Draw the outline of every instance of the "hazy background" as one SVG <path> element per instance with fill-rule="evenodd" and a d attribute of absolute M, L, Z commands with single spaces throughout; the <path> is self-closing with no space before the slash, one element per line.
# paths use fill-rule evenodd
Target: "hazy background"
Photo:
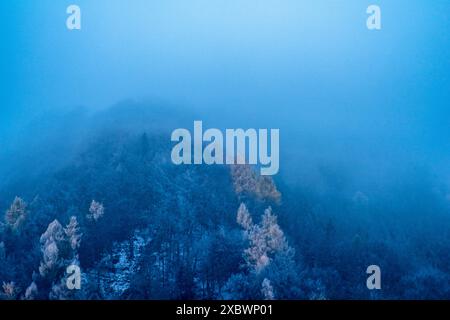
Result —
<path fill-rule="evenodd" d="M 326 164 L 350 179 L 354 189 L 383 188 L 387 183 L 420 170 L 436 175 L 444 182 L 450 180 L 448 166 L 450 145 L 449 72 L 450 68 L 449 1 L 375 1 L 382 9 L 382 31 L 369 31 L 366 27 L 366 8 L 374 1 L 258 1 L 252 0 L 134 1 L 36 1 L 26 0 L 1 2 L 1 86 L 0 135 L 3 169 L 8 161 L 19 162 L 22 146 L 35 144 L 38 153 L 44 153 L 42 143 L 62 150 L 55 140 L 65 137 L 81 135 L 85 115 L 109 107 L 123 100 L 152 101 L 151 105 L 174 105 L 204 122 L 206 127 L 259 127 L 280 128 L 282 140 L 280 176 L 289 182 L 321 190 L 320 166 Z M 82 31 L 66 30 L 66 7 L 74 2 L 82 9 Z M 30 157 L 29 147 L 25 153 Z"/>

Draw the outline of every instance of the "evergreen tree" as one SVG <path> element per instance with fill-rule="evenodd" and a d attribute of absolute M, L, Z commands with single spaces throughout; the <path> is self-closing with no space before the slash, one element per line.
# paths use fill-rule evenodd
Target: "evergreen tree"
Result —
<path fill-rule="evenodd" d="M 24 201 L 19 197 L 15 197 L 15 198 L 9 209 L 6 212 L 5 217 L 5 221 L 8 226 L 14 231 L 18 230 L 18 229 L 22 224 L 25 220 L 27 215 L 27 205 L 25 201 Z"/>
<path fill-rule="evenodd" d="M 274 295 L 273 288 L 270 281 L 266 278 L 265 277 L 261 285 L 261 292 L 264 297 L 265 300 L 272 300 L 274 299 Z"/>
<path fill-rule="evenodd" d="M 43 254 L 41 263 L 39 269 L 39 271 L 42 277 L 46 277 L 48 274 L 52 274 L 61 267 L 62 263 L 62 252 L 60 252 L 63 247 L 63 244 L 65 240 L 65 235 L 64 230 L 60 223 L 56 219 L 50 223 L 46 231 L 42 235 L 40 239 L 41 247 L 42 254 Z"/>
<path fill-rule="evenodd" d="M 38 295 L 38 289 L 36 283 L 33 281 L 27 289 L 26 289 L 24 297 L 25 300 L 35 300 Z"/>
<path fill-rule="evenodd" d="M 80 228 L 76 217 L 72 216 L 69 223 L 65 229 L 64 230 L 71 247 L 73 250 L 77 250 L 80 246 L 81 242 L 82 234 L 80 231 Z"/>
<path fill-rule="evenodd" d="M 241 299 L 255 298 L 266 299 L 299 297 L 300 291 L 295 284 L 299 279 L 296 270 L 294 258 L 294 251 L 288 244 L 283 232 L 277 222 L 277 218 L 272 212 L 271 207 L 267 208 L 261 218 L 261 222 L 258 225 L 253 223 L 249 212 L 244 204 L 241 204 L 238 210 L 237 217 L 237 222 L 244 228 L 244 237 L 248 242 L 248 248 L 244 250 L 244 258 L 246 262 L 247 272 L 239 277 L 235 276 L 231 277 L 227 285 L 228 293 Z M 235 279 L 240 279 L 243 277 L 247 278 L 245 282 Z M 241 288 L 245 284 L 246 289 Z M 246 291 L 248 295 L 242 295 Z"/>
<path fill-rule="evenodd" d="M 66 283 L 67 278 L 66 269 L 69 265 L 79 265 L 77 250 L 80 245 L 82 235 L 76 218 L 72 216 L 69 223 L 65 228 L 56 220 L 49 224 L 48 228 L 41 237 L 40 241 L 41 245 L 42 257 L 41 263 L 39 269 L 40 276 L 45 280 L 44 283 L 51 283 L 49 295 L 49 299 L 65 299 L 74 298 L 76 294 L 67 288 Z M 29 293 L 38 293 L 33 291 Z M 31 286 L 30 290 L 34 289 Z"/>
<path fill-rule="evenodd" d="M 98 202 L 94 200 L 92 200 L 89 210 L 89 214 L 87 216 L 88 219 L 95 222 L 102 218 L 104 214 L 104 208 L 103 204 Z"/>
<path fill-rule="evenodd" d="M 6 300 L 15 300 L 18 295 L 20 291 L 20 290 L 15 283 L 16 282 L 3 282 L 2 289 L 3 287 L 3 293 L 0 294 L 1 297 Z"/>

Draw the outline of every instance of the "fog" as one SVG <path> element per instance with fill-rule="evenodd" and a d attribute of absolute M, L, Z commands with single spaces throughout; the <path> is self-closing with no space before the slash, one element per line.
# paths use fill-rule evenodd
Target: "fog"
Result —
<path fill-rule="evenodd" d="M 193 119 L 202 120 L 207 127 L 234 128 L 279 128 L 281 135 L 281 157 L 280 174 L 275 178 L 293 187 L 323 195 L 340 192 L 351 198 L 358 191 L 374 196 L 400 183 L 426 184 L 444 198 L 449 192 L 450 173 L 448 167 L 450 148 L 449 133 L 450 69 L 448 3 L 444 1 L 377 1 L 382 8 L 382 30 L 370 31 L 365 27 L 367 2 L 357 1 L 200 1 L 76 1 L 82 11 L 82 30 L 69 32 L 65 27 L 66 4 L 47 0 L 0 4 L 2 36 L 1 144 L 2 178 L 39 171 L 36 159 L 49 169 L 70 158 L 109 108 L 115 105 L 139 105 L 138 113 L 147 108 L 148 121 L 138 116 L 128 119 L 132 127 L 138 117 L 143 128 L 152 128 L 152 109 L 166 110 L 157 117 L 169 132 L 179 123 L 175 119 L 184 119 L 183 124 L 192 125 Z M 331 188 L 326 176 L 335 178 Z"/>

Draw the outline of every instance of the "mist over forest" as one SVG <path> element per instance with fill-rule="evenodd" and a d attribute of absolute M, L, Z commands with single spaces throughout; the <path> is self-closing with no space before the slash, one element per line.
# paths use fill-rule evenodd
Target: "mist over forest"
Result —
<path fill-rule="evenodd" d="M 195 113 L 185 115 L 174 107 L 157 103 L 125 101 L 105 110 L 93 113 L 81 111 L 46 116 L 53 125 L 42 124 L 42 117 L 29 124 L 27 134 L 19 138 L 2 160 L 2 171 L 1 205 L 5 213 L 1 226 L 1 259 L 0 278 L 4 283 L 3 298 L 14 299 L 306 299 L 359 299 L 418 298 L 441 299 L 449 297 L 449 216 L 450 204 L 448 183 L 423 163 L 391 164 L 374 172 L 367 168 L 378 168 L 367 156 L 355 161 L 366 170 L 354 169 L 328 152 L 316 163 L 310 158 L 304 167 L 305 158 L 281 155 L 282 173 L 273 177 L 259 175 L 259 171 L 247 165 L 197 165 L 175 166 L 170 159 L 170 128 L 192 126 Z M 375 263 L 383 272 L 383 290 L 369 291 L 366 287 L 366 267 Z M 82 290 L 67 290 L 65 268 L 71 264 L 79 265 L 83 272 Z M 307 150 L 309 145 L 293 142 L 298 149 Z M 284 136 L 281 146 L 291 142 Z"/>
<path fill-rule="evenodd" d="M 245 1 L 133 1 L 78 1 L 83 11 L 83 28 L 73 32 L 65 29 L 65 6 L 46 1 L 0 4 L 0 11 L 9 13 L 0 19 L 6 45 L 1 64 L 0 117 L 0 299 L 437 299 L 450 299 L 450 81 L 448 2 L 378 1 L 383 13 L 383 29 L 373 32 L 366 29 L 366 5 L 356 1 Z M 178 128 L 192 129 L 197 119 L 207 128 L 280 129 L 280 171 L 274 176 L 261 176 L 256 165 L 175 165 L 171 160 L 171 133 Z M 366 269 L 373 264 L 381 268 L 381 290 L 368 290 Z M 81 267 L 81 289 L 72 291 L 66 286 L 68 265 Z"/>

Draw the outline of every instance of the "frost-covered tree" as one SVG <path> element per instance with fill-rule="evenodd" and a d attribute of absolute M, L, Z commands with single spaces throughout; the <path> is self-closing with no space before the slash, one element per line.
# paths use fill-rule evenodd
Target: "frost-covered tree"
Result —
<path fill-rule="evenodd" d="M 261 223 L 257 225 L 253 224 L 249 213 L 245 206 L 242 203 L 238 211 L 238 222 L 244 229 L 249 241 L 249 247 L 245 251 L 244 256 L 249 268 L 258 273 L 266 267 L 270 262 L 271 256 L 278 252 L 290 250 L 283 232 L 277 222 L 277 218 L 274 214 L 273 216 L 271 207 L 267 208 L 263 214 Z"/>
<path fill-rule="evenodd" d="M 57 220 L 50 223 L 46 231 L 42 235 L 40 239 L 41 246 L 41 250 L 43 255 L 41 263 L 39 269 L 40 274 L 44 277 L 55 270 L 59 269 L 63 262 L 61 257 L 62 253 L 60 252 L 66 239 L 66 235 L 62 226 Z"/>
<path fill-rule="evenodd" d="M 15 198 L 9 209 L 6 211 L 5 216 L 5 221 L 8 226 L 13 230 L 15 231 L 16 230 L 22 225 L 26 218 L 27 214 L 27 206 L 26 202 L 19 197 L 15 197 Z"/>
<path fill-rule="evenodd" d="M 242 202 L 238 210 L 237 217 L 237 222 L 244 230 L 248 232 L 253 226 L 253 222 L 250 214 L 245 204 L 243 203 Z"/>
<path fill-rule="evenodd" d="M 97 221 L 104 216 L 104 208 L 103 204 L 98 202 L 94 200 L 92 200 L 89 210 L 89 213 L 87 214 L 87 218 L 92 221 Z"/>
<path fill-rule="evenodd" d="M 82 234 L 80 231 L 80 228 L 76 217 L 72 216 L 69 223 L 64 230 L 71 247 L 73 250 L 77 250 L 80 246 L 81 242 Z"/>
<path fill-rule="evenodd" d="M 274 299 L 274 295 L 273 288 L 270 281 L 266 278 L 263 279 L 261 286 L 261 292 L 265 300 L 272 300 Z"/>
<path fill-rule="evenodd" d="M 272 208 L 270 207 L 265 210 L 263 217 L 262 215 L 261 232 L 263 233 L 266 240 L 269 253 L 279 252 L 289 250 L 288 244 L 283 232 L 279 226 L 277 221 L 277 217 L 272 213 Z"/>
<path fill-rule="evenodd" d="M 32 300 L 36 299 L 36 298 L 38 294 L 38 289 L 36 283 L 33 281 L 27 289 L 26 289 L 24 297 L 25 300 Z"/>
<path fill-rule="evenodd" d="M 16 282 L 3 282 L 2 289 L 3 289 L 3 293 L 1 295 L 4 299 L 8 300 L 12 300 L 16 299 L 20 291 L 20 290 L 15 283 Z"/>
<path fill-rule="evenodd" d="M 76 218 L 72 216 L 69 223 L 65 228 L 56 220 L 49 224 L 48 228 L 40 238 L 42 258 L 39 270 L 41 277 L 51 283 L 49 299 L 68 299 L 74 297 L 74 293 L 67 289 L 66 282 L 67 276 L 65 272 L 66 268 L 70 265 L 79 265 L 77 250 L 80 245 L 82 235 Z"/>
<path fill-rule="evenodd" d="M 250 165 L 231 165 L 231 175 L 233 182 L 234 189 L 236 194 L 240 196 L 250 195 L 255 197 L 261 200 L 268 200 L 278 202 L 281 200 L 281 193 L 277 189 L 275 184 L 272 178 L 268 176 L 261 176 L 255 172 Z"/>
<path fill-rule="evenodd" d="M 253 298 L 266 299 L 283 298 L 297 296 L 298 292 L 294 284 L 298 279 L 294 259 L 294 251 L 288 244 L 283 232 L 277 222 L 277 218 L 272 212 L 271 207 L 267 208 L 261 218 L 261 222 L 258 224 L 253 223 L 245 204 L 241 204 L 238 211 L 237 217 L 237 221 L 244 230 L 244 239 L 248 241 L 248 248 L 245 249 L 243 256 L 246 262 L 247 273 L 239 276 L 242 278 L 246 278 L 246 282 L 237 283 L 237 276 L 231 277 L 226 287 L 231 296 L 242 299 Z M 288 293 L 283 287 L 295 288 Z M 245 285 L 245 290 L 241 287 Z M 242 293 L 247 291 L 247 295 Z"/>
<path fill-rule="evenodd" d="M 267 241 L 266 236 L 263 232 L 263 230 L 259 225 L 255 225 L 250 231 L 248 235 L 249 240 L 250 244 L 248 248 L 244 252 L 244 257 L 250 270 L 254 272 L 258 273 L 264 269 L 270 262 L 269 254 L 269 249 L 267 245 Z"/>

